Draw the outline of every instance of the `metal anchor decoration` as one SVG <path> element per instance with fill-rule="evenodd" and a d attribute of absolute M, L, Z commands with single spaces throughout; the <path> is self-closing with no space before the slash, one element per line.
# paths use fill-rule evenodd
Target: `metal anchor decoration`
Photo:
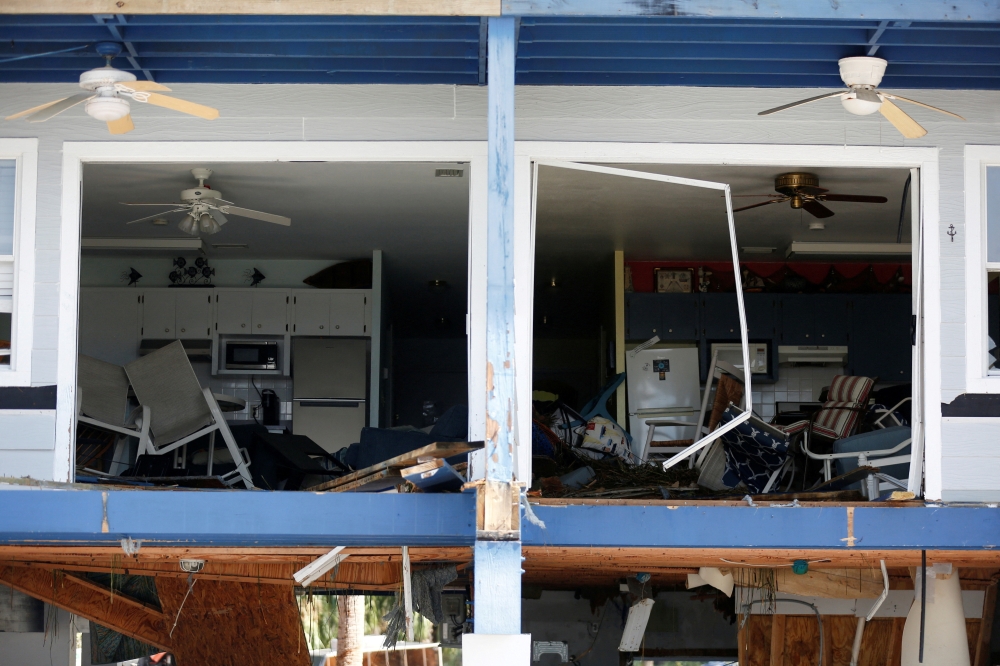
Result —
<path fill-rule="evenodd" d="M 947 235 L 951 236 L 951 242 L 953 243 L 957 234 L 954 224 L 950 224 L 948 228 Z"/>

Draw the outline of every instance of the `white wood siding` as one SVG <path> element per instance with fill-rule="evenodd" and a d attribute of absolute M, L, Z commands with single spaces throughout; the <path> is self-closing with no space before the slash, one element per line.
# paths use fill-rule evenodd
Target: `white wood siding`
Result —
<path fill-rule="evenodd" d="M 625 87 L 522 87 L 517 92 L 517 136 L 518 140 L 857 145 L 876 146 L 930 146 L 940 148 L 940 215 L 941 323 L 942 355 L 928 363 L 939 364 L 942 380 L 942 401 L 949 402 L 965 390 L 964 307 L 964 210 L 963 151 L 965 144 L 1000 144 L 1000 93 L 988 91 L 898 91 L 928 103 L 956 111 L 969 119 L 965 123 L 917 109 L 912 112 L 930 133 L 922 139 L 906 141 L 878 116 L 850 117 L 836 103 L 816 104 L 762 119 L 754 111 L 815 94 L 807 90 Z M 62 141 L 389 140 L 485 140 L 486 89 L 444 86 L 216 85 L 173 85 L 178 97 L 209 102 L 220 109 L 220 119 L 209 122 L 146 106 L 136 109 L 134 133 L 110 138 L 104 126 L 75 109 L 38 126 L 16 121 L 0 124 L 0 137 L 40 137 L 36 241 L 36 303 L 32 382 L 38 386 L 56 382 L 57 352 L 51 335 L 58 284 Z M 5 116 L 66 94 L 68 84 L 1 84 L 0 115 Z M 945 472 L 945 494 L 986 491 L 966 474 Z M 1000 462 L 1000 445 L 996 454 L 984 449 L 974 457 L 986 469 Z M 949 425 L 941 441 L 945 456 L 949 458 L 953 438 L 964 426 Z M 989 487 L 1000 491 L 1000 474 L 993 474 Z M 945 232 L 952 223 L 957 233 L 953 240 Z M 6 470 L 6 458 L 0 457 L 0 474 Z"/>

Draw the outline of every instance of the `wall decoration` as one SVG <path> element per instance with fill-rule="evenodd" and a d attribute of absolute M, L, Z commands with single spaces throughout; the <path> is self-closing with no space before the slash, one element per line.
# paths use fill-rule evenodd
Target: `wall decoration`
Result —
<path fill-rule="evenodd" d="M 655 281 L 657 293 L 691 293 L 692 289 L 692 273 L 691 269 L 679 270 L 673 270 L 655 269 Z"/>
<path fill-rule="evenodd" d="M 198 257 L 191 266 L 184 257 L 176 257 L 173 262 L 174 268 L 168 276 L 172 287 L 213 287 L 211 280 L 215 273 L 215 269 L 209 266 L 206 258 Z"/>
<path fill-rule="evenodd" d="M 243 274 L 245 279 L 243 281 L 249 281 L 251 287 L 256 287 L 267 277 L 255 267 L 251 269 L 246 269 Z"/>
<path fill-rule="evenodd" d="M 131 267 L 128 272 L 123 271 L 120 277 L 120 281 L 129 283 L 126 286 L 135 286 L 139 279 L 143 277 L 135 268 Z"/>

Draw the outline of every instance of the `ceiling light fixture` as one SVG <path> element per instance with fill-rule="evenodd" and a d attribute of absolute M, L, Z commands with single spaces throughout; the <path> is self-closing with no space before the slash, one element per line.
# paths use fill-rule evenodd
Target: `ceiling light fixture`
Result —
<path fill-rule="evenodd" d="M 188 212 L 178 224 L 178 229 L 183 232 L 192 235 L 198 235 L 198 219 L 192 214 Z"/>
<path fill-rule="evenodd" d="M 809 229 L 815 231 L 820 231 L 825 230 L 825 223 L 818 221 L 814 221 L 809 223 Z"/>
<path fill-rule="evenodd" d="M 153 226 L 154 225 L 159 226 L 164 226 L 169 224 L 168 220 L 164 218 L 157 218 L 152 221 Z"/>
<path fill-rule="evenodd" d="M 464 170 L 460 169 L 435 169 L 435 177 L 463 177 Z"/>
<path fill-rule="evenodd" d="M 130 104 L 124 99 L 115 95 L 114 88 L 107 89 L 102 87 L 97 96 L 93 97 L 86 102 L 85 107 L 86 113 L 99 121 L 110 122 L 119 120 L 130 113 Z"/>
<path fill-rule="evenodd" d="M 790 244 L 786 256 L 799 255 L 846 256 L 891 256 L 912 255 L 912 244 L 894 243 L 860 243 L 838 242 L 796 242 Z"/>

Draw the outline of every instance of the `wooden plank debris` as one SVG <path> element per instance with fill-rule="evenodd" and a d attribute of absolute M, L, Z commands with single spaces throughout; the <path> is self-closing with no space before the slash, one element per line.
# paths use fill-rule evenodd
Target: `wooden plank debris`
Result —
<path fill-rule="evenodd" d="M 172 626 L 176 616 L 177 622 L 173 635 L 173 651 L 178 664 L 226 664 L 307 666 L 311 663 L 292 583 L 283 586 L 242 583 L 226 583 L 202 580 L 197 581 L 185 602 L 184 597 L 188 590 L 187 580 L 157 579 L 158 595 Z"/>
<path fill-rule="evenodd" d="M 436 442 L 344 476 L 306 489 L 315 492 L 327 491 L 338 492 L 379 489 L 402 483 L 401 470 L 435 459 L 446 458 L 483 448 L 483 442 Z"/>

